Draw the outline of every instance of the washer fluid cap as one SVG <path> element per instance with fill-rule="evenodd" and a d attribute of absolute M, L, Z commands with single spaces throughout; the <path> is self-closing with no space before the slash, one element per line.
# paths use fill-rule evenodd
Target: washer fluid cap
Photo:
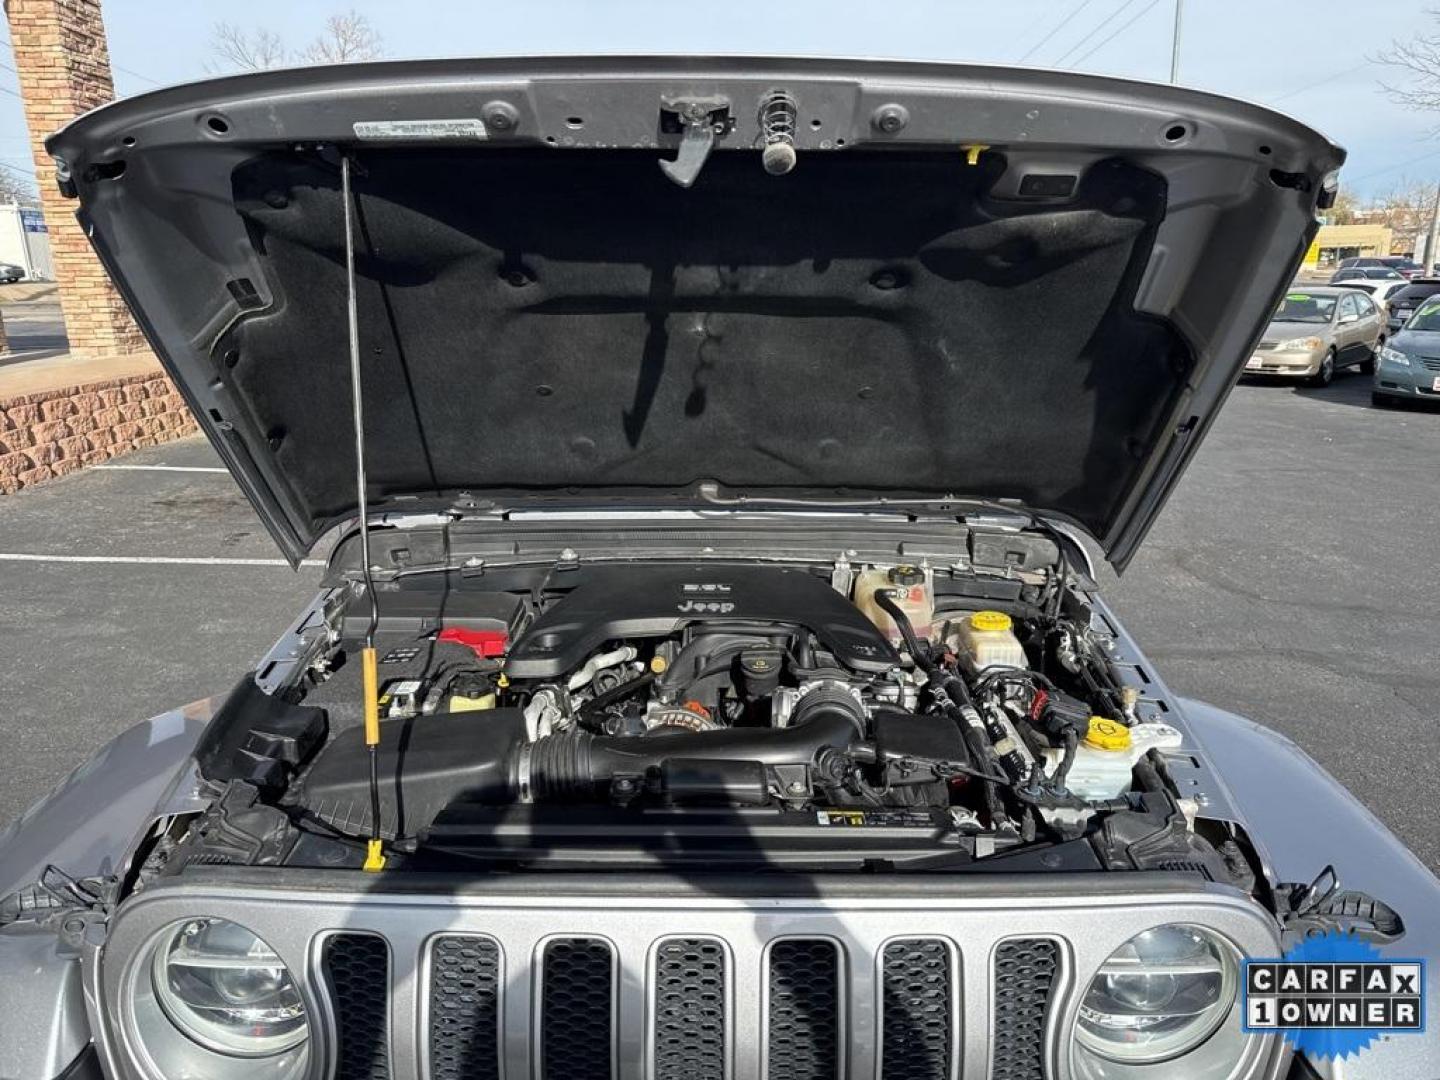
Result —
<path fill-rule="evenodd" d="M 980 632 L 1004 632 L 1012 630 L 1013 622 L 1009 615 L 999 611 L 985 610 L 973 614 L 970 618 L 971 625 L 974 630 Z"/>
<path fill-rule="evenodd" d="M 1100 716 L 1090 716 L 1085 742 L 1090 746 L 1104 750 L 1118 751 L 1127 749 L 1131 744 L 1131 734 L 1129 728 L 1115 721 Z"/>

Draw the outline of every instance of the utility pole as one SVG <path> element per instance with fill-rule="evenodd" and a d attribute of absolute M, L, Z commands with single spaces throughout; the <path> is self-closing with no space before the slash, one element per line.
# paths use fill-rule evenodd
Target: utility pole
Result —
<path fill-rule="evenodd" d="M 1174 21 L 1172 40 L 1172 55 L 1169 82 L 1175 85 L 1178 81 L 1183 5 L 1184 0 L 1175 0 Z"/>
<path fill-rule="evenodd" d="M 1429 235 L 1424 261 L 1424 276 L 1430 276 L 1430 270 L 1432 265 L 1437 262 L 1437 258 L 1440 254 L 1437 250 L 1437 239 L 1440 239 L 1440 185 L 1437 185 L 1436 198 L 1431 220 Z"/>

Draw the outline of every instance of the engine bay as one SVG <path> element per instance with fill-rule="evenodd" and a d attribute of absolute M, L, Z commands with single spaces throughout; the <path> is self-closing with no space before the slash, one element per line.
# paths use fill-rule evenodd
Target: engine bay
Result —
<path fill-rule="evenodd" d="M 644 862 L 936 868 L 1048 851 L 1050 868 L 1095 869 L 1187 864 L 1221 880 L 1249 881 L 1250 867 L 1231 835 L 1203 837 L 1166 764 L 1184 736 L 1116 674 L 1083 595 L 1068 586 L 1056 542 L 1033 534 L 1024 541 L 1060 567 L 980 576 L 922 562 L 824 566 L 751 562 L 603 562 L 469 580 L 400 577 L 369 597 L 357 586 L 331 617 L 330 641 L 294 684 L 274 696 L 243 687 L 199 756 L 207 776 L 230 786 L 198 827 L 172 838 L 166 859 L 348 864 L 374 831 L 393 855 L 417 867 L 473 860 L 519 866 L 566 866 Z M 372 630 L 378 657 L 379 740 L 372 753 L 364 738 L 359 646 Z"/>

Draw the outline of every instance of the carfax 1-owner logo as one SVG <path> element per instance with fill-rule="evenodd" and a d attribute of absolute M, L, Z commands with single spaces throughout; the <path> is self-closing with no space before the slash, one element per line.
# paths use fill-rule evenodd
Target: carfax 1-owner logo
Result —
<path fill-rule="evenodd" d="M 1423 961 L 1385 959 L 1372 945 L 1356 937 L 1332 932 L 1303 941 L 1277 960 L 1247 960 L 1243 966 L 1244 1030 L 1253 1033 L 1278 1033 L 1311 1058 L 1343 1058 L 1362 1051 L 1382 1035 L 1419 1034 L 1425 1031 L 1425 967 Z"/>

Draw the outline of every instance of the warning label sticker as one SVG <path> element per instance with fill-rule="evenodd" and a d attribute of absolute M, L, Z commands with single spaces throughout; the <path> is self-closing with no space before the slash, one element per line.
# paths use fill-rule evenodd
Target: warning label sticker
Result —
<path fill-rule="evenodd" d="M 357 138 L 365 139 L 406 140 L 439 139 L 486 139 L 487 133 L 483 120 L 476 118 L 455 118 L 449 119 L 388 120 L 384 121 L 357 121 L 352 126 Z"/>

